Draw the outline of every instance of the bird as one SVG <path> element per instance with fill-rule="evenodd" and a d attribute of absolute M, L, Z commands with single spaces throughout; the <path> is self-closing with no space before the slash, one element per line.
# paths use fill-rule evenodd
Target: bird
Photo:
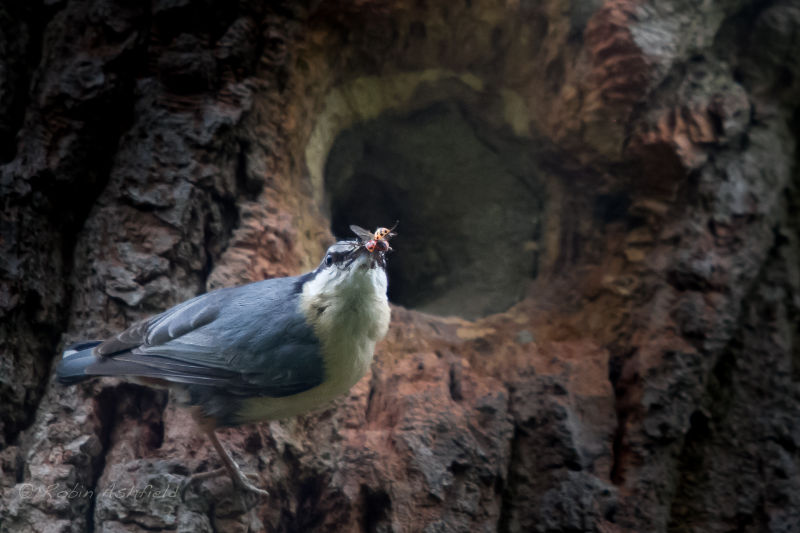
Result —
<path fill-rule="evenodd" d="M 140 384 L 172 389 L 179 404 L 189 407 L 199 428 L 206 434 L 222 461 L 223 468 L 195 474 L 189 480 L 206 478 L 227 472 L 235 487 L 266 496 L 267 492 L 251 483 L 216 436 L 216 429 L 296 416 L 312 410 L 347 392 L 370 368 L 376 344 L 386 335 L 391 318 L 387 295 L 386 250 L 366 247 L 366 239 L 340 240 L 329 247 L 317 268 L 303 275 L 268 279 L 202 294 L 149 318 L 137 322 L 111 338 L 74 343 L 66 347 L 56 368 L 56 378 L 63 386 L 102 376 L 114 376 Z"/>

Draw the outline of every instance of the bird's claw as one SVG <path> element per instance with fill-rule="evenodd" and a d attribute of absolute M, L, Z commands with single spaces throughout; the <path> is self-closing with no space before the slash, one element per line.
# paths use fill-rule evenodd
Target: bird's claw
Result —
<path fill-rule="evenodd" d="M 261 496 L 268 496 L 269 492 L 256 486 L 248 480 L 246 476 L 242 475 L 241 477 L 237 476 L 237 477 L 232 478 L 233 484 L 240 489 L 252 492 L 257 494 Z M 258 475 L 250 474 L 254 478 L 258 479 Z"/>
<path fill-rule="evenodd" d="M 245 474 L 237 465 L 229 472 L 233 485 L 240 489 L 252 492 L 262 496 L 267 496 L 269 493 L 265 490 L 257 487 L 246 478 L 250 477 L 255 480 L 260 480 L 259 476 L 254 473 Z"/>
<path fill-rule="evenodd" d="M 266 496 L 270 495 L 267 491 L 256 486 L 247 479 L 249 477 L 257 481 L 261 478 L 255 473 L 245 473 L 238 469 L 231 472 L 224 468 L 217 469 L 193 474 L 184 481 L 179 491 L 182 499 L 184 499 L 185 492 L 189 485 L 196 481 L 200 481 L 226 474 L 230 474 L 230 478 L 234 487 L 244 491 L 252 492 L 261 496 Z"/>

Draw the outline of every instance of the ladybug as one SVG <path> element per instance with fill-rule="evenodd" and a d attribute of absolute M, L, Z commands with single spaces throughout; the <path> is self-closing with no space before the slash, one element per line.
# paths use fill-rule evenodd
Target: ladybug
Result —
<path fill-rule="evenodd" d="M 377 241 L 390 238 L 396 235 L 393 231 L 398 225 L 399 221 L 398 221 L 390 228 L 380 227 L 376 230 L 374 234 L 373 239 Z"/>

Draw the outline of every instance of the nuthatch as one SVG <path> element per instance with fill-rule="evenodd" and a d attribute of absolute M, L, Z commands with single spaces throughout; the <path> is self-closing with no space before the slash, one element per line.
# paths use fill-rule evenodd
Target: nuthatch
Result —
<path fill-rule="evenodd" d="M 387 290 L 385 250 L 368 249 L 363 239 L 333 243 L 318 268 L 301 276 L 270 279 L 232 288 L 224 288 L 195 297 L 160 314 L 138 322 L 117 335 L 103 341 L 86 341 L 69 346 L 55 370 L 60 383 L 73 384 L 95 376 L 120 376 L 146 385 L 167 386 L 177 391 L 178 401 L 191 407 L 200 427 L 207 433 L 236 486 L 262 494 L 267 493 L 251 484 L 219 441 L 214 428 L 288 417 L 306 412 L 348 391 L 365 374 L 371 363 L 376 343 L 386 334 L 390 319 Z M 194 476 L 209 477 L 222 469 Z"/>

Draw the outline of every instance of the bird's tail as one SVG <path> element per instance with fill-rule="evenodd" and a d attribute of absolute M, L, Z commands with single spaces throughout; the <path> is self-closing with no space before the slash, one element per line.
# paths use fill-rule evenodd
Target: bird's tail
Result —
<path fill-rule="evenodd" d="M 74 384 L 91 377 L 85 373 L 87 367 L 97 360 L 96 356 L 92 353 L 95 346 L 99 345 L 103 341 L 85 341 L 66 346 L 61 359 L 56 368 L 56 375 L 59 382 L 66 385 Z"/>

